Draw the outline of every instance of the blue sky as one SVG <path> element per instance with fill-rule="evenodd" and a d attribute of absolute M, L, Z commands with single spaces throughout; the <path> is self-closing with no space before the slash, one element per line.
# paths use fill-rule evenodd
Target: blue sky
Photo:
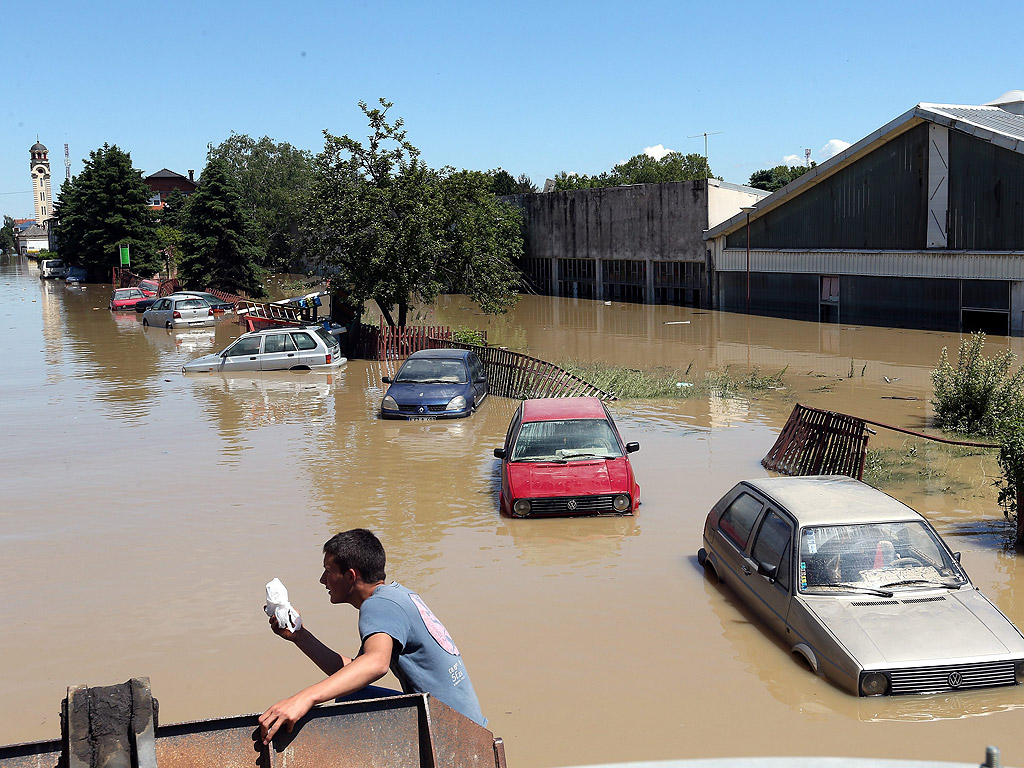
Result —
<path fill-rule="evenodd" d="M 1012 89 L 1024 89 L 1024 61 L 1014 39 L 1024 20 L 1024 2 L 863 2 L 844 6 L 806 2 L 532 2 L 249 2 L 89 3 L 56 0 L 48 3 L 10 3 L 5 9 L 0 55 L 6 97 L 0 110 L 0 214 L 32 216 L 28 150 L 38 137 L 50 150 L 55 195 L 63 176 L 63 144 L 69 143 L 73 175 L 80 171 L 83 157 L 106 142 L 130 151 L 135 166 L 148 174 L 165 167 L 181 173 L 204 168 L 207 147 L 234 132 L 274 138 L 317 153 L 323 147 L 322 130 L 363 138 L 367 127 L 356 102 L 388 98 L 429 165 L 526 173 L 538 184 L 562 171 L 596 174 L 650 147 L 702 153 L 707 130 L 710 168 L 727 181 L 745 183 L 753 171 L 799 157 L 809 147 L 815 160 L 827 159 L 829 142 L 854 142 L 920 102 L 982 104 Z"/>

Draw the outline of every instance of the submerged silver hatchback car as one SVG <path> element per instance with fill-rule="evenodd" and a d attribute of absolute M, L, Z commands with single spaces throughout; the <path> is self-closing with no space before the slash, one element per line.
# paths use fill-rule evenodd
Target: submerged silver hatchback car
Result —
<path fill-rule="evenodd" d="M 212 307 L 206 300 L 194 295 L 184 294 L 173 294 L 159 298 L 142 313 L 142 325 L 147 326 L 153 326 L 169 328 L 196 327 L 204 327 L 216 325 L 216 318 Z"/>
<path fill-rule="evenodd" d="M 698 562 L 729 586 L 799 657 L 840 687 L 860 696 L 936 693 L 1024 683 L 1024 637 L 1011 621 L 973 585 L 953 554 L 924 517 L 900 502 L 862 482 L 841 476 L 763 478 L 739 483 L 716 504 L 707 517 Z"/>
<path fill-rule="evenodd" d="M 313 370 L 333 370 L 348 361 L 341 354 L 340 343 L 336 337 L 321 326 L 283 327 L 260 330 L 244 334 L 222 352 L 204 356 L 185 364 L 181 373 L 192 373 L 238 371 Z"/>

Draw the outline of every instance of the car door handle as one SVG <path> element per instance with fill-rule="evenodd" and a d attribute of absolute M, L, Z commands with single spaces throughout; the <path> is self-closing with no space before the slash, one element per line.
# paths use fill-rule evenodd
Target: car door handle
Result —
<path fill-rule="evenodd" d="M 294 355 L 294 353 L 287 353 L 286 357 L 293 357 Z"/>
<path fill-rule="evenodd" d="M 745 575 L 749 576 L 752 572 L 750 568 L 747 564 L 745 564 L 745 563 L 741 565 L 741 569 Z"/>

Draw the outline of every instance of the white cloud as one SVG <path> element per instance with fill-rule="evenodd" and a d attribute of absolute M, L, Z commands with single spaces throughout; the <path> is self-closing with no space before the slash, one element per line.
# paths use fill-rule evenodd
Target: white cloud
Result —
<path fill-rule="evenodd" d="M 670 149 L 667 149 L 661 144 L 644 148 L 643 153 L 651 157 L 656 160 L 659 160 L 668 154 L 675 151 Z"/>
<path fill-rule="evenodd" d="M 801 156 L 793 154 L 794 155 L 788 155 L 783 158 L 783 163 L 788 166 L 794 166 L 803 165 L 805 162 L 805 158 Z"/>
<path fill-rule="evenodd" d="M 840 139 L 831 139 L 819 150 L 818 154 L 822 161 L 827 160 L 843 151 L 852 145 L 851 143 Z"/>

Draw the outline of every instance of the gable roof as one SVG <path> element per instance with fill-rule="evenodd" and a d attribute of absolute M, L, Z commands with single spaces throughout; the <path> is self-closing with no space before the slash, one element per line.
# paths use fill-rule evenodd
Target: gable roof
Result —
<path fill-rule="evenodd" d="M 146 177 L 146 179 L 159 178 L 169 178 L 182 179 L 186 181 L 190 181 L 187 177 L 183 175 L 165 168 L 164 168 Z"/>
<path fill-rule="evenodd" d="M 1020 154 L 1024 154 L 1024 115 L 1018 115 L 999 106 L 949 105 L 922 102 L 828 160 L 812 168 L 791 182 L 754 205 L 755 210 L 750 213 L 751 220 L 782 204 L 789 198 L 804 191 L 890 140 L 923 122 L 941 125 Z M 746 213 L 742 212 L 703 232 L 705 240 L 735 231 L 746 224 Z"/>

